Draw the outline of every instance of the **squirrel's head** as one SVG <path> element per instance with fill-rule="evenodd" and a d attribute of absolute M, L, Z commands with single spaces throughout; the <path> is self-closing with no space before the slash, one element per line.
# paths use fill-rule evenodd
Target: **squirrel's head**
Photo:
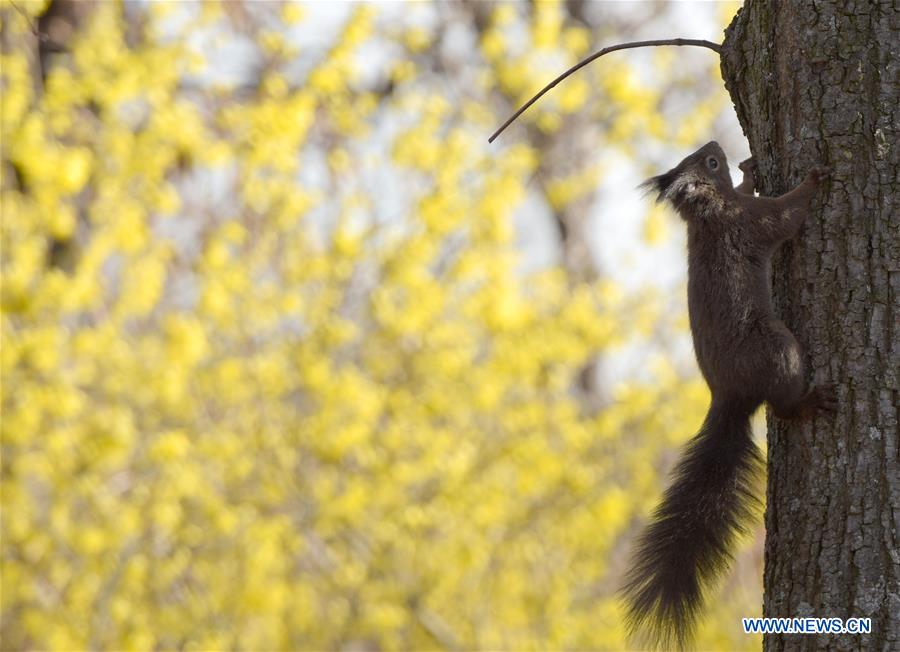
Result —
<path fill-rule="evenodd" d="M 733 186 L 728 168 L 726 156 L 717 142 L 712 141 L 684 159 L 674 168 L 663 174 L 653 177 L 642 183 L 641 187 L 656 193 L 656 201 L 669 201 L 685 219 L 705 212 L 710 209 L 721 210 L 724 198 L 733 191 Z"/>

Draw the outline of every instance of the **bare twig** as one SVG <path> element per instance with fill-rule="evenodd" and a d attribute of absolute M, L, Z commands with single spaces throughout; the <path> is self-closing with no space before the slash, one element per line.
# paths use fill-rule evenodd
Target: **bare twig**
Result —
<path fill-rule="evenodd" d="M 547 85 L 520 108 L 490 136 L 489 142 L 493 142 L 504 130 L 533 104 L 546 93 L 567 77 L 596 59 L 608 53 L 620 50 L 643 47 L 672 45 L 677 46 L 691 46 L 704 47 L 721 54 L 721 45 L 705 40 L 675 38 L 671 39 L 640 41 L 618 44 L 604 48 L 571 67 Z"/>
<path fill-rule="evenodd" d="M 29 26 L 29 30 L 39 41 L 44 42 L 49 41 L 49 36 L 40 31 L 30 16 L 13 0 L 9 0 L 9 4 L 26 20 Z"/>
<path fill-rule="evenodd" d="M 447 650 L 460 650 L 464 648 L 455 634 L 447 622 L 436 613 L 429 610 L 421 606 L 414 605 L 412 610 L 419 624 Z"/>

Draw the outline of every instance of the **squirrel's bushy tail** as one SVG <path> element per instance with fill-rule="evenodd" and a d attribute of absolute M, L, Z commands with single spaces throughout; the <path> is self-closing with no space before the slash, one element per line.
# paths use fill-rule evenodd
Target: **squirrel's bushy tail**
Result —
<path fill-rule="evenodd" d="M 762 465 L 762 458 L 751 436 L 750 417 L 755 407 L 737 402 L 718 401 L 713 403 L 700 431 L 688 444 L 675 468 L 672 480 L 650 522 L 638 541 L 622 591 L 627 604 L 627 625 L 631 633 L 638 633 L 652 645 L 665 648 L 683 648 L 690 638 L 702 601 L 704 589 L 725 570 L 732 558 L 732 545 L 736 534 L 744 531 L 746 523 L 758 504 L 754 491 L 755 479 Z"/>

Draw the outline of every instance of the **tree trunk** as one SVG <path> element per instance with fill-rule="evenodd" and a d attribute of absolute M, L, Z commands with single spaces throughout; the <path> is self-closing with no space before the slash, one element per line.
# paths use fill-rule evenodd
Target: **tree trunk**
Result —
<path fill-rule="evenodd" d="M 773 283 L 776 310 L 805 347 L 810 380 L 835 383 L 840 404 L 836 418 L 819 417 L 813 422 L 789 423 L 769 418 L 764 610 L 765 616 L 870 617 L 871 635 L 768 635 L 765 650 L 900 650 L 900 454 L 898 450 L 898 396 L 900 368 L 900 222 L 894 217 L 900 197 L 900 79 L 900 13 L 893 2 L 802 1 L 766 2 L 749 0 L 727 30 L 722 59 L 722 72 L 761 172 L 762 195 L 777 195 L 796 185 L 811 166 L 823 163 L 834 170 L 799 237 L 784 246 L 774 262 Z"/>

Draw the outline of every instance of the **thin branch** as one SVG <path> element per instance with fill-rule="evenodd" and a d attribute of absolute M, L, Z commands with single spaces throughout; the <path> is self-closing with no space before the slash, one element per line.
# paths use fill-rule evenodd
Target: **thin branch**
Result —
<path fill-rule="evenodd" d="M 40 31 L 30 16 L 13 0 L 9 0 L 9 4 L 26 20 L 29 26 L 29 31 L 41 42 L 45 42 L 49 40 L 49 36 L 46 34 Z"/>
<path fill-rule="evenodd" d="M 446 649 L 451 651 L 464 649 L 458 638 L 447 622 L 434 612 L 420 606 L 414 605 L 412 611 L 420 625 Z"/>
<path fill-rule="evenodd" d="M 519 109 L 490 136 L 489 140 L 490 144 L 514 121 L 541 97 L 567 77 L 598 58 L 608 53 L 620 50 L 643 47 L 672 45 L 677 46 L 694 46 L 708 48 L 721 55 L 721 45 L 705 40 L 675 38 L 677 39 L 649 40 L 624 43 L 604 48 L 588 57 L 570 68 L 560 75 L 547 85 Z"/>

